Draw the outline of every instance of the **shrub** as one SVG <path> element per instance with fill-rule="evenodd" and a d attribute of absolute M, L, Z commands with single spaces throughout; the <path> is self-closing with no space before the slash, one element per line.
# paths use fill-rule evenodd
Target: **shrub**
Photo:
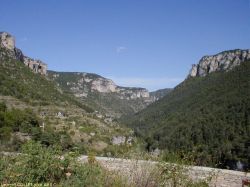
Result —
<path fill-rule="evenodd" d="M 0 140 L 5 141 L 6 141 L 10 140 L 11 136 L 12 129 L 9 127 L 5 127 L 7 126 L 0 128 Z"/>
<path fill-rule="evenodd" d="M 101 166 L 90 164 L 79 165 L 79 163 L 72 166 L 71 167 L 72 173 L 68 174 L 71 176 L 68 179 L 64 180 L 61 182 L 62 186 L 66 186 L 83 187 L 90 187 L 88 186 L 97 187 L 101 187 L 103 183 L 103 175 Z"/>
<path fill-rule="evenodd" d="M 199 181 L 193 181 L 188 174 L 188 167 L 182 164 L 163 163 L 159 165 L 159 166 L 161 173 L 161 184 L 162 186 L 181 187 L 185 186 L 186 187 L 208 187 L 207 179 L 206 179 Z"/>
<path fill-rule="evenodd" d="M 154 165 L 142 164 L 136 161 L 129 172 L 127 177 L 125 177 L 126 171 L 121 170 L 122 172 L 115 170 L 112 172 L 104 169 L 95 159 L 94 155 L 89 155 L 88 159 L 89 163 L 79 163 L 77 159 L 78 154 L 73 153 L 67 154 L 62 157 L 62 152 L 60 148 L 56 147 L 46 147 L 38 142 L 30 141 L 22 146 L 22 154 L 19 154 L 12 157 L 2 156 L 0 158 L 0 184 L 27 183 L 49 184 L 53 186 L 96 187 L 115 187 L 119 186 L 130 187 L 136 186 L 137 187 L 149 187 L 164 186 L 179 187 L 183 186 L 188 187 L 207 187 L 208 185 L 205 181 L 195 182 L 191 181 L 186 174 L 186 169 L 185 165 L 169 164 Z"/>
<path fill-rule="evenodd" d="M 14 156 L 0 156 L 0 185 L 9 184 L 19 183 L 26 184 L 28 183 L 33 184 L 48 184 L 52 186 L 58 185 L 60 186 L 89 187 L 87 186 L 98 187 L 104 186 L 111 187 L 122 186 L 116 184 L 121 184 L 120 178 L 113 175 L 111 177 L 109 172 L 105 170 L 99 165 L 95 162 L 90 164 L 89 163 L 83 164 L 79 163 L 76 158 L 77 154 L 67 154 L 62 157 L 62 153 L 60 148 L 56 147 L 46 147 L 38 142 L 30 141 L 22 146 L 22 154 L 18 154 Z"/>
<path fill-rule="evenodd" d="M 2 176 L 2 180 L 6 183 L 18 183 L 16 182 L 23 183 L 57 183 L 65 177 L 65 173 L 67 166 L 67 160 L 62 160 L 59 156 L 61 153 L 60 149 L 55 147 L 49 147 L 47 148 L 40 144 L 33 141 L 30 141 L 22 146 L 22 153 L 13 159 L 10 159 L 12 164 L 8 168 L 4 168 Z"/>
<path fill-rule="evenodd" d="M 89 152 L 88 159 L 88 163 L 93 165 L 94 164 L 96 163 L 95 154 L 91 152 L 90 154 Z"/>
<path fill-rule="evenodd" d="M 5 103 L 4 102 L 0 102 L 0 112 L 5 112 L 7 109 L 7 107 Z"/>

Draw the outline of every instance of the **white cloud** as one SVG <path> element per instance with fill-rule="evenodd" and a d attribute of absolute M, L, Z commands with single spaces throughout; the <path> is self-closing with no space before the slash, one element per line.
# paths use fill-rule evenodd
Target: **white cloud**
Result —
<path fill-rule="evenodd" d="M 168 88 L 172 88 L 174 87 L 182 81 L 185 79 L 183 78 L 171 78 L 167 77 L 153 78 L 149 78 L 131 77 L 108 77 L 111 79 L 118 85 L 120 86 L 131 87 L 139 87 L 146 88 L 151 91 L 159 89 Z"/>
<path fill-rule="evenodd" d="M 27 37 L 23 37 L 19 40 L 22 42 L 25 42 L 29 39 Z"/>
<path fill-rule="evenodd" d="M 116 49 L 116 51 L 118 54 L 126 50 L 127 48 L 124 46 L 118 46 Z"/>

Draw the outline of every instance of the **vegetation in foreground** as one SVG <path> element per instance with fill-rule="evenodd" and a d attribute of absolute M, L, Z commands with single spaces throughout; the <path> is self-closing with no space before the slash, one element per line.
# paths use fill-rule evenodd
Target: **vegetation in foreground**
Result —
<path fill-rule="evenodd" d="M 137 176 L 129 179 L 114 172 L 108 171 L 95 161 L 94 157 L 89 157 L 89 162 L 81 165 L 77 160 L 77 154 L 73 152 L 66 154 L 62 157 L 62 152 L 60 147 L 51 146 L 47 147 L 37 142 L 29 141 L 22 146 L 22 153 L 17 155 L 7 156 L 0 156 L 0 184 L 14 184 L 18 183 L 35 185 L 36 184 L 42 184 L 45 186 L 55 186 L 96 187 L 102 186 L 111 187 L 121 187 L 119 186 L 128 187 L 150 187 L 163 186 L 167 185 L 176 187 L 181 186 L 193 187 L 200 186 L 207 186 L 205 181 L 195 183 L 189 180 L 184 175 L 181 168 L 172 170 L 168 167 L 158 167 L 157 169 L 151 170 L 151 174 L 146 176 L 145 173 L 135 174 Z"/>

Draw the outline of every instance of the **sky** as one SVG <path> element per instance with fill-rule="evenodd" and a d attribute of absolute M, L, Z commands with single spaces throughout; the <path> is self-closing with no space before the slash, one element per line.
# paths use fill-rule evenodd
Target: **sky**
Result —
<path fill-rule="evenodd" d="M 212 55 L 229 49 L 250 49 L 250 0 L 59 0 L 0 0 L 0 31 L 5 31 L 15 36 L 16 46 L 22 50 L 24 54 L 33 58 L 39 59 L 48 64 L 49 70 L 95 73 L 113 80 L 117 85 L 127 86 L 145 87 L 151 91 L 163 88 L 172 88 L 185 79 L 192 65 L 197 63 L 203 55 Z"/>

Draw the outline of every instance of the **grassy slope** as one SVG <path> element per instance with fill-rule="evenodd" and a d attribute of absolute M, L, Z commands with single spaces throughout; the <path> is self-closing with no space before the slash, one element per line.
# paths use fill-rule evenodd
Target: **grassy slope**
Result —
<path fill-rule="evenodd" d="M 137 133 L 145 137 L 148 143 L 148 149 L 152 149 L 156 147 L 170 151 L 178 152 L 182 151 L 186 152 L 195 151 L 198 156 L 197 160 L 198 164 L 209 165 L 218 164 L 223 167 L 233 161 L 237 160 L 241 160 L 249 164 L 250 146 L 250 62 L 246 62 L 229 72 L 219 72 L 213 73 L 208 76 L 204 77 L 189 78 L 179 85 L 170 93 L 162 99 L 137 114 L 126 122 L 130 127 L 137 129 Z"/>

